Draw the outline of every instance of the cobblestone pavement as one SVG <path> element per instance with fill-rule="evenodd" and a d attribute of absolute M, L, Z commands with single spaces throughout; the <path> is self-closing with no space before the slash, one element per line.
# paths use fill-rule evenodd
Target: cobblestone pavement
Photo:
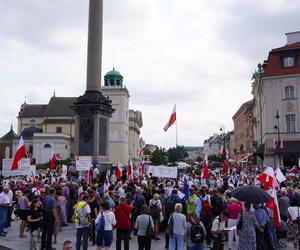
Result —
<path fill-rule="evenodd" d="M 0 250 L 7 250 L 11 249 L 16 250 L 25 250 L 30 249 L 29 247 L 30 245 L 29 238 L 21 239 L 18 237 L 19 233 L 19 226 L 20 222 L 18 221 L 12 223 L 12 227 L 8 228 L 8 233 L 6 237 L 0 237 Z M 74 224 L 71 224 L 67 227 L 62 228 L 62 232 L 59 232 L 57 239 L 57 244 L 51 246 L 57 250 L 61 250 L 63 242 L 70 239 L 73 243 L 73 249 L 75 249 L 75 245 L 76 231 Z M 164 235 L 161 235 L 161 240 L 155 241 L 153 239 L 151 249 L 160 250 L 164 250 Z M 138 250 L 136 236 L 133 236 L 130 242 L 130 250 Z M 94 250 L 97 248 L 90 243 L 88 249 Z M 111 248 L 111 249 L 115 249 L 115 239 Z M 290 244 L 289 247 L 284 249 L 292 250 L 293 249 Z M 38 244 L 38 250 L 40 249 L 40 244 Z M 205 249 L 209 249 L 207 246 Z M 232 248 L 236 250 L 236 247 Z M 30 234 L 26 233 L 28 236 Z M 227 246 L 224 247 L 227 249 Z"/>

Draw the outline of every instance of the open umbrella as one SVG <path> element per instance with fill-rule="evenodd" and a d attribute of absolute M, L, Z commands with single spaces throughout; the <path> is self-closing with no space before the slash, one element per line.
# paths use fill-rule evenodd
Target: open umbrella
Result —
<path fill-rule="evenodd" d="M 230 193 L 232 197 L 244 202 L 255 203 L 264 203 L 272 199 L 272 197 L 266 192 L 262 189 L 255 186 L 249 185 L 245 185 L 247 186 L 242 186 L 235 189 Z"/>

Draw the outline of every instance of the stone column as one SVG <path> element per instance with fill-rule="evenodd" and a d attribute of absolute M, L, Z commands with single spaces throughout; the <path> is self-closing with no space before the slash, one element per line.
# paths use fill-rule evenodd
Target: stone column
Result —
<path fill-rule="evenodd" d="M 90 0 L 89 9 L 89 13 L 88 36 L 88 41 L 87 64 L 87 73 L 86 92 L 100 92 L 101 85 L 101 81 L 102 47 L 102 42 L 103 20 L 103 0 Z"/>

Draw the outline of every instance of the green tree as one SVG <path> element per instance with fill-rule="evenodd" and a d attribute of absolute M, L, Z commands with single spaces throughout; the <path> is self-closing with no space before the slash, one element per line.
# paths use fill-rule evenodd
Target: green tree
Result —
<path fill-rule="evenodd" d="M 184 161 L 187 156 L 188 158 L 188 155 L 184 147 L 185 146 L 175 146 L 177 147 L 169 148 L 167 154 L 168 152 L 168 161 L 173 163 L 177 161 Z"/>
<path fill-rule="evenodd" d="M 155 165 L 159 165 L 166 164 L 167 162 L 167 153 L 165 149 L 166 148 L 159 148 L 155 150 L 151 155 L 151 162 Z"/>

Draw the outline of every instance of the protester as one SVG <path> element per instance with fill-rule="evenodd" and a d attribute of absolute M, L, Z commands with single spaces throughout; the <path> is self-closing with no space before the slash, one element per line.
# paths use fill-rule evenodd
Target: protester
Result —
<path fill-rule="evenodd" d="M 29 201 L 28 196 L 29 196 L 31 192 L 28 188 L 27 190 L 25 190 L 18 204 L 19 208 L 19 213 L 18 215 L 21 220 L 20 227 L 20 232 L 19 237 L 22 238 L 27 238 L 28 236 L 23 234 L 26 226 L 27 220 L 27 215 L 29 208 Z"/>
<path fill-rule="evenodd" d="M 225 231 L 226 223 L 227 222 L 230 215 L 229 214 L 226 210 L 223 210 L 220 214 L 220 215 L 216 217 L 213 221 L 211 230 L 212 236 L 212 243 L 211 241 L 212 249 L 215 250 L 224 250 L 223 239 L 227 232 Z"/>
<path fill-rule="evenodd" d="M 83 250 L 87 250 L 88 248 L 88 242 L 89 228 L 91 220 L 90 213 L 91 215 L 91 210 L 89 204 L 88 205 L 89 197 L 87 194 L 83 194 L 82 201 L 79 201 L 75 206 L 75 221 L 77 230 L 76 237 L 76 250 L 80 250 L 81 248 L 81 240 L 82 238 L 82 242 Z"/>
<path fill-rule="evenodd" d="M 10 204 L 10 199 L 8 194 L 9 190 L 9 188 L 8 186 L 4 186 L 2 191 L 0 194 L 0 236 L 4 237 L 6 236 L 6 232 L 4 231 L 5 225 L 7 220 L 8 208 L 9 207 L 11 203 Z"/>
<path fill-rule="evenodd" d="M 238 228 L 239 241 L 238 244 L 238 250 L 251 250 L 256 249 L 256 229 L 257 229 L 263 233 L 263 229 L 261 229 L 256 219 L 255 214 L 250 211 L 251 207 L 251 203 L 244 203 L 244 211 L 239 215 L 238 220 L 238 226 L 240 222 L 242 227 Z"/>
<path fill-rule="evenodd" d="M 43 221 L 42 234 L 41 245 L 41 249 L 52 250 L 52 237 L 55 224 L 59 224 L 59 220 L 57 210 L 57 205 L 55 197 L 55 190 L 56 189 L 52 188 L 49 191 L 49 193 L 45 198 L 43 202 Z"/>
<path fill-rule="evenodd" d="M 138 246 L 139 250 L 150 250 L 151 248 L 151 239 L 152 233 L 154 230 L 154 224 L 152 218 L 149 214 L 148 206 L 146 205 L 142 205 L 141 210 L 141 215 L 138 216 L 136 220 L 135 228 L 137 229 L 138 242 Z"/>
<path fill-rule="evenodd" d="M 158 194 L 154 194 L 153 197 L 154 198 L 150 200 L 149 205 L 149 213 L 151 216 L 153 220 L 154 224 L 154 231 L 155 235 L 154 236 L 155 240 L 160 240 L 159 235 L 159 228 L 161 216 L 162 206 L 160 199 L 159 201 L 160 195 Z"/>
<path fill-rule="evenodd" d="M 125 196 L 121 196 L 119 200 L 119 205 L 115 207 L 116 227 L 116 250 L 121 250 L 121 243 L 123 239 L 124 241 L 124 250 L 129 250 L 129 240 L 131 227 L 131 223 L 130 218 L 131 218 L 132 206 L 127 204 L 127 201 Z"/>
<path fill-rule="evenodd" d="M 30 250 L 33 249 L 37 249 L 36 245 L 37 243 L 38 236 L 38 232 L 36 232 L 40 229 L 42 222 L 43 219 L 41 207 L 40 203 L 38 199 L 34 199 L 30 204 L 30 208 L 28 212 L 27 219 L 30 235 Z"/>
<path fill-rule="evenodd" d="M 257 227 L 256 230 L 256 249 L 258 250 L 262 250 L 265 248 L 264 239 L 264 235 L 266 228 L 268 221 L 269 223 L 269 218 L 267 212 L 267 210 L 261 207 L 260 204 L 256 203 L 257 204 L 253 204 L 253 206 L 255 210 L 255 216 L 257 221 L 259 225 L 260 230 L 259 231 Z"/>
<path fill-rule="evenodd" d="M 64 242 L 63 245 L 63 250 L 72 250 L 73 248 L 72 242 L 68 240 Z"/>
<path fill-rule="evenodd" d="M 180 212 L 182 212 L 182 205 L 181 203 L 177 203 L 176 205 L 175 203 L 175 209 L 174 213 L 172 213 L 169 220 L 169 224 L 170 232 L 169 231 L 170 236 L 171 246 L 171 250 L 175 250 L 177 245 L 177 250 L 183 250 L 183 244 L 187 226 L 186 223 L 186 216 Z"/>
<path fill-rule="evenodd" d="M 203 250 L 204 248 L 204 241 L 206 234 L 206 230 L 203 224 L 200 220 L 198 216 L 195 214 L 190 214 L 189 216 L 189 220 L 187 223 L 186 236 L 187 234 L 187 250 Z"/>
<path fill-rule="evenodd" d="M 104 243 L 104 246 L 105 250 L 109 250 L 113 240 L 113 228 L 114 228 L 116 224 L 116 220 L 115 215 L 110 209 L 108 201 L 104 201 L 101 205 L 102 211 L 98 215 L 95 221 L 96 225 L 100 220 L 103 215 L 104 219 L 104 222 L 105 220 L 104 226 L 105 224 L 103 232 L 97 231 L 97 238 L 96 240 L 97 250 L 100 250 Z"/>

